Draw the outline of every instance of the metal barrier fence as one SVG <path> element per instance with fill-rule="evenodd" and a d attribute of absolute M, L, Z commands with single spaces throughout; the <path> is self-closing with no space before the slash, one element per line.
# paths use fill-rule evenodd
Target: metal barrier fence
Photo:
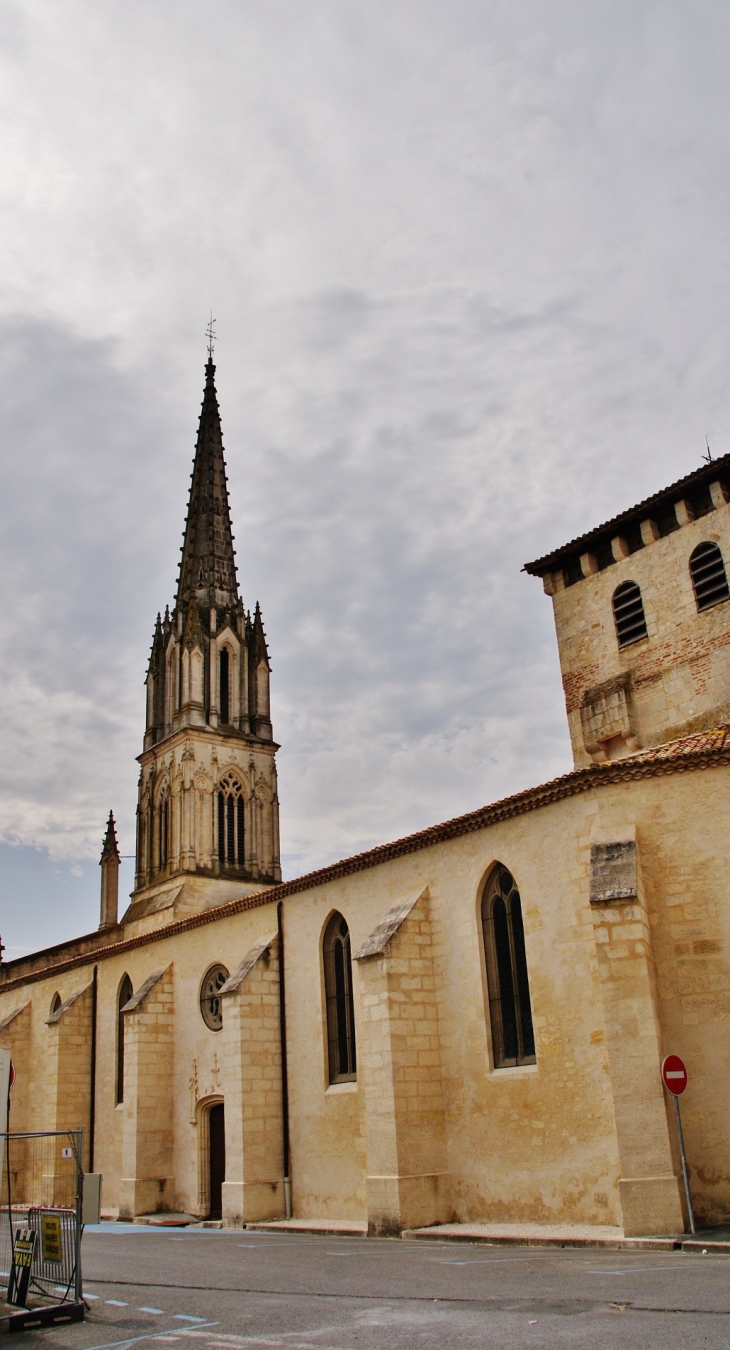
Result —
<path fill-rule="evenodd" d="M 80 1256 L 82 1197 L 83 1130 L 0 1134 L 0 1156 L 3 1160 L 0 1188 L 0 1278 L 15 1306 L 37 1308 L 49 1303 L 80 1302 L 82 1295 Z"/>

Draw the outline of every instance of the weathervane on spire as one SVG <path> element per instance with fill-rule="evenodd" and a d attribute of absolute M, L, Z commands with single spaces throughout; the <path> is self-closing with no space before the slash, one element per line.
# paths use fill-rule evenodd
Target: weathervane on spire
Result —
<path fill-rule="evenodd" d="M 215 331 L 215 327 L 216 319 L 214 319 L 211 311 L 209 323 L 206 329 L 206 337 L 208 341 L 208 352 L 209 360 L 212 361 L 216 336 Z"/>

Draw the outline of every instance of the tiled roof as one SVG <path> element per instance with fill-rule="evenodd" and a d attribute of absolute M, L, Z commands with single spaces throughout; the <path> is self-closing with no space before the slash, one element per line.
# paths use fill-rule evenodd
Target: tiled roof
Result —
<path fill-rule="evenodd" d="M 376 867 L 385 862 L 481 830 L 501 821 L 539 809 L 566 798 L 618 782 L 626 782 L 672 773 L 710 768 L 730 763 L 730 726 L 722 725 L 715 729 L 699 732 L 655 748 L 640 751 L 621 760 L 580 769 L 453 819 L 330 865 L 295 879 L 175 922 L 135 937 L 111 943 L 106 946 L 74 955 L 23 975 L 15 974 L 29 957 L 4 965 L 0 991 L 37 981 L 83 965 L 89 965 L 178 935 L 245 911 L 278 902 L 291 895 L 316 888 L 339 878 Z M 36 960 L 41 953 L 32 953 L 32 959 Z"/>
<path fill-rule="evenodd" d="M 567 554 L 587 551 L 588 546 L 602 535 L 609 533 L 614 534 L 621 525 L 625 525 L 638 518 L 643 519 L 647 518 L 652 509 L 672 498 L 679 500 L 684 492 L 711 482 L 730 473 L 730 454 L 714 460 L 636 505 L 626 510 L 610 520 L 534 561 L 524 565 L 523 570 L 532 575 L 541 575 L 553 569 L 556 563 Z"/>

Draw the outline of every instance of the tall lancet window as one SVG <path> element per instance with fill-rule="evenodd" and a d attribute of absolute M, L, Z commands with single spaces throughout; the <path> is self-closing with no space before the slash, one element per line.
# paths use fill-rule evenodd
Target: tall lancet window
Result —
<path fill-rule="evenodd" d="M 493 869 L 485 888 L 482 904 L 482 917 L 488 983 L 494 1067 L 498 1068 L 535 1062 L 535 1047 L 521 901 L 515 880 L 506 867 L 499 863 Z"/>
<path fill-rule="evenodd" d="M 158 867 L 161 872 L 168 866 L 169 855 L 170 812 L 169 789 L 166 784 L 160 795 L 158 809 Z"/>
<path fill-rule="evenodd" d="M 334 1083 L 354 1080 L 356 1076 L 356 1052 L 352 979 L 351 945 L 348 926 L 343 916 L 335 911 L 324 932 L 323 946 L 329 1070 L 329 1082 Z"/>
<path fill-rule="evenodd" d="M 123 1008 L 133 995 L 133 987 L 129 976 L 125 974 L 119 987 L 117 1010 L 117 1061 L 116 1084 L 116 1103 L 121 1104 L 124 1099 L 124 1038 L 125 1030 Z"/>
<path fill-rule="evenodd" d="M 222 724 L 230 724 L 230 687 L 229 670 L 230 664 L 229 651 L 227 647 L 222 647 L 219 656 L 220 702 L 219 700 L 220 720 Z"/>
<path fill-rule="evenodd" d="M 245 846 L 244 803 L 241 784 L 233 774 L 229 773 L 220 781 L 218 795 L 218 855 L 221 866 L 230 866 L 242 868 L 245 864 Z"/>

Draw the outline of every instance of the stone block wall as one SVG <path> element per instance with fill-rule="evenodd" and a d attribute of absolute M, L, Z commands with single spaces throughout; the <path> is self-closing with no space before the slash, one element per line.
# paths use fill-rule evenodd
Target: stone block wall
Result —
<path fill-rule="evenodd" d="M 282 1069 L 279 985 L 279 945 L 277 933 L 259 940 L 223 987 L 223 1076 L 226 1105 L 226 1179 L 223 1185 L 223 1219 L 228 1227 L 285 1216 L 282 1111 Z"/>
<path fill-rule="evenodd" d="M 546 580 L 552 597 L 571 740 L 576 768 L 627 754 L 641 747 L 651 747 L 730 720 L 730 600 L 698 613 L 689 568 L 689 557 L 700 542 L 716 542 L 730 571 L 730 505 L 723 502 L 709 514 L 686 522 L 667 536 L 658 539 L 645 532 L 646 546 L 566 587 L 561 572 Z M 618 647 L 611 599 L 618 585 L 631 580 L 640 587 L 649 636 L 623 648 Z"/>
<path fill-rule="evenodd" d="M 130 1218 L 140 1214 L 175 1210 L 176 1204 L 173 1153 L 173 1080 L 175 1045 L 173 967 L 168 967 L 151 975 L 126 1006 L 124 1013 L 125 1054 L 121 1168 L 119 1216 Z"/>
<path fill-rule="evenodd" d="M 624 1233 L 630 1236 L 682 1231 L 684 1224 L 681 1189 L 675 1169 L 665 1096 L 658 1070 L 663 1056 L 656 993 L 656 969 L 634 829 L 623 829 L 620 838 L 593 843 L 591 906 L 621 1172 L 619 1187 Z"/>
<path fill-rule="evenodd" d="M 396 1234 L 404 1228 L 444 1221 L 451 1217 L 450 1182 L 446 1159 L 446 1140 L 441 1052 L 429 895 L 426 889 L 414 904 L 397 907 L 390 914 L 398 919 L 397 927 L 387 918 L 356 954 L 360 977 L 359 1024 L 360 1062 L 363 1077 L 367 1138 L 367 1194 L 369 1231 L 378 1234 Z"/>

